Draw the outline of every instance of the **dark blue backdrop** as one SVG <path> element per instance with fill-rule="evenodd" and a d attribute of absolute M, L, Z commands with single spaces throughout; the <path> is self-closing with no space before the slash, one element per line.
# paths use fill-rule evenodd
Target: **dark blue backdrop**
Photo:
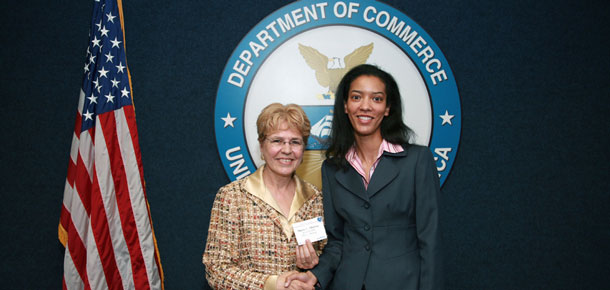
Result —
<path fill-rule="evenodd" d="M 452 171 L 443 188 L 442 220 L 448 289 L 601 289 L 610 286 L 610 213 L 609 135 L 610 121 L 610 37 L 609 5 L 604 1 L 472 1 L 404 1 L 386 1 L 419 23 L 441 48 L 456 77 L 461 97 L 463 123 L 460 149 Z M 166 289 L 207 289 L 201 262 L 212 200 L 218 188 L 228 182 L 217 155 L 213 129 L 213 107 L 219 77 L 232 50 L 256 23 L 288 2 L 282 1 L 211 1 L 187 0 L 158 1 L 123 1 L 128 62 L 131 73 L 148 196 L 166 278 Z M 61 285 L 63 251 L 56 234 L 91 15 L 91 1 L 33 1 L 3 1 L 0 10 L 2 118 L 0 222 L 1 220 L 0 279 L 3 289 L 59 289 Z"/>

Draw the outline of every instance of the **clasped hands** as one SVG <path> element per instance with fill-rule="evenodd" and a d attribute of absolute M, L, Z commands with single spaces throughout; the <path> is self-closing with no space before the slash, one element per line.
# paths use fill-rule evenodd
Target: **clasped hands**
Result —
<path fill-rule="evenodd" d="M 313 290 L 314 286 L 317 281 L 316 277 L 309 271 L 305 272 L 290 271 L 282 274 L 278 277 L 276 284 L 276 289 L 308 290 Z M 318 256 L 312 244 L 308 239 L 305 244 L 297 246 L 296 253 L 297 260 L 296 263 L 297 267 L 301 269 L 311 269 L 317 265 L 319 261 Z"/>
<path fill-rule="evenodd" d="M 305 272 L 289 271 L 291 272 L 286 272 L 279 276 L 276 283 L 276 289 L 305 290 L 314 290 L 317 279 L 310 271 Z"/>

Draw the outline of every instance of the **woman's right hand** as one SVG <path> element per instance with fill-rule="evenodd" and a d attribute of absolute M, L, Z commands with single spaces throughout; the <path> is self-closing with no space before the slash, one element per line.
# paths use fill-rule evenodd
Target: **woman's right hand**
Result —
<path fill-rule="evenodd" d="M 298 245 L 296 249 L 296 266 L 301 269 L 311 269 L 317 265 L 319 261 L 318 255 L 313 247 L 313 245 L 310 240 L 306 240 L 306 243 L 303 245 Z"/>
<path fill-rule="evenodd" d="M 286 272 L 278 276 L 278 278 L 276 284 L 276 290 L 314 290 L 314 286 L 307 283 L 303 281 L 298 280 L 294 279 L 296 280 L 287 281 L 286 278 L 290 276 L 294 276 L 298 277 L 300 273 L 296 271 L 289 271 L 291 272 Z"/>
<path fill-rule="evenodd" d="M 316 276 L 310 271 L 305 272 L 300 272 L 292 273 L 284 278 L 285 282 L 284 286 L 288 289 L 311 289 L 311 290 L 315 289 L 315 285 L 318 281 Z M 293 288 L 294 285 L 297 288 Z"/>

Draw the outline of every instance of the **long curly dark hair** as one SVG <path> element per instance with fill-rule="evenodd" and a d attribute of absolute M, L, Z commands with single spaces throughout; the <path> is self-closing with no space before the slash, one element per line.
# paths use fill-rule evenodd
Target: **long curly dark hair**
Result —
<path fill-rule="evenodd" d="M 326 156 L 331 162 L 340 167 L 346 168 L 349 164 L 345 157 L 350 148 L 354 145 L 355 139 L 354 134 L 354 130 L 345 111 L 344 106 L 348 99 L 350 86 L 355 79 L 364 75 L 377 77 L 385 84 L 386 92 L 386 104 L 390 108 L 388 116 L 384 117 L 381 124 L 381 134 L 384 139 L 391 143 L 408 146 L 413 132 L 403 121 L 402 116 L 402 105 L 401 98 L 397 83 L 391 75 L 376 66 L 367 64 L 363 64 L 353 68 L 345 74 L 338 86 L 335 99 L 331 135 L 329 139 L 329 146 L 326 152 Z"/>

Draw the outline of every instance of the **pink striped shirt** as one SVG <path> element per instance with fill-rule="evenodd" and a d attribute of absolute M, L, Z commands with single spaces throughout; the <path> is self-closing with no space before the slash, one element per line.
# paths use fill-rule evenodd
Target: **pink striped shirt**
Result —
<path fill-rule="evenodd" d="M 357 172 L 361 175 L 365 188 L 368 188 L 369 183 L 374 171 L 378 164 L 383 153 L 383 152 L 396 153 L 404 151 L 403 147 L 400 145 L 391 143 L 383 139 L 378 152 L 377 159 L 370 168 L 368 178 L 365 178 L 366 174 L 362 164 L 362 162 L 358 156 L 355 146 L 352 146 L 345 156 L 347 160 Z"/>

